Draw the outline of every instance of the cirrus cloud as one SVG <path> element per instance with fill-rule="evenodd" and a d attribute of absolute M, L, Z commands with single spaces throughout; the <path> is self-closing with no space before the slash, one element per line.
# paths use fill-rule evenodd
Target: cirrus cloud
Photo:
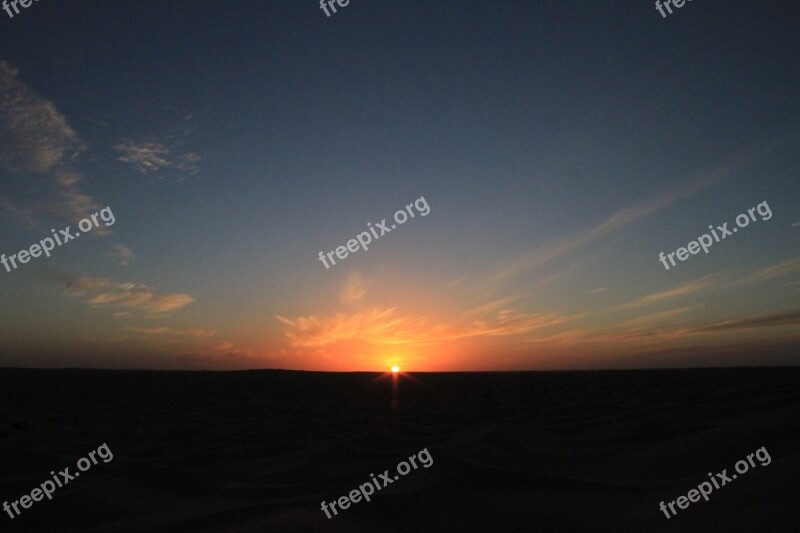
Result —
<path fill-rule="evenodd" d="M 564 323 L 575 318 L 556 313 L 542 314 L 528 314 L 506 309 L 497 312 L 487 319 L 430 325 L 426 319 L 395 316 L 397 308 L 376 308 L 352 313 L 341 312 L 331 316 L 314 315 L 290 319 L 279 315 L 274 317 L 286 326 L 285 335 L 292 347 L 315 348 L 324 348 L 343 342 L 356 340 L 377 345 L 432 345 L 448 341 L 481 337 L 500 337 L 529 334 L 539 329 Z"/>
<path fill-rule="evenodd" d="M 169 140 L 161 140 L 154 137 L 148 137 L 138 140 L 127 139 L 112 147 L 121 154 L 117 159 L 122 162 L 129 164 L 143 174 L 154 173 L 166 169 L 176 171 L 182 176 L 187 175 L 191 176 L 200 172 L 198 164 L 201 159 L 199 155 L 191 152 L 183 152 L 175 148 Z"/>
<path fill-rule="evenodd" d="M 38 96 L 26 85 L 17 79 L 18 71 L 5 61 L 0 61 L 0 164 L 14 170 L 44 173 L 50 170 L 59 163 L 76 155 L 82 148 L 83 144 L 76 133 L 68 124 L 65 117 L 58 111 L 53 103 Z"/>
<path fill-rule="evenodd" d="M 31 173 L 49 178 L 55 187 L 55 196 L 32 205 L 19 205 L 6 198 L 0 198 L 0 211 L 32 228 L 38 225 L 33 213 L 47 213 L 69 222 L 77 222 L 100 207 L 91 196 L 82 192 L 79 185 L 85 177 L 72 167 L 72 163 L 85 148 L 84 143 L 52 102 L 39 96 L 27 85 L 17 79 L 18 71 L 7 62 L 0 60 L 0 166 L 17 173 Z M 111 231 L 102 227 L 92 233 L 96 236 L 108 235 Z"/>
<path fill-rule="evenodd" d="M 65 294 L 74 297 L 83 297 L 88 304 L 93 307 L 112 306 L 141 311 L 151 315 L 162 316 L 181 309 L 196 300 L 187 294 L 171 293 L 159 293 L 145 285 L 130 282 L 122 283 L 103 278 L 81 277 L 62 279 L 62 285 L 65 289 Z"/>

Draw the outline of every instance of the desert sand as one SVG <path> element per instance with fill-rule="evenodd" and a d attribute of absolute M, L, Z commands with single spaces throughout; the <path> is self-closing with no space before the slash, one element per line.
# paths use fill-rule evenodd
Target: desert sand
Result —
<path fill-rule="evenodd" d="M 3 531 L 319 532 L 516 531 L 715 531 L 797 532 L 800 516 L 797 503 L 800 441 L 800 368 L 741 368 L 633 371 L 414 374 L 400 377 L 396 406 L 392 407 L 392 377 L 366 373 L 325 373 L 284 371 L 212 372 L 173 372 L 0 369 L 1 499 L 15 501 L 51 477 L 48 473 L 71 465 L 104 442 L 113 452 L 114 460 L 96 466 L 12 520 L 5 512 L 1 517 Z M 321 502 L 334 500 L 425 447 L 435 461 L 429 469 L 419 469 L 330 519 L 320 509 Z M 674 500 L 707 479 L 707 472 L 732 471 L 735 463 L 764 445 L 772 464 L 756 467 L 668 520 L 658 508 L 660 500 Z"/>

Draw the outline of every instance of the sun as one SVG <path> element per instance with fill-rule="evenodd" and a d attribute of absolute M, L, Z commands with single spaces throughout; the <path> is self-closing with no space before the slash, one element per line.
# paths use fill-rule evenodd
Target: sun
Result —
<path fill-rule="evenodd" d="M 400 367 L 396 365 L 394 365 L 391 367 L 391 371 L 394 375 L 395 374 L 399 373 L 400 369 Z"/>

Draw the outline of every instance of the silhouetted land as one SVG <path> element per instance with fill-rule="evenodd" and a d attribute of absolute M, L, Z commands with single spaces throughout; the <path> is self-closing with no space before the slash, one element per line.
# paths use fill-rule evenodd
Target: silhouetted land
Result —
<path fill-rule="evenodd" d="M 3 531 L 237 531 L 411 532 L 416 531 L 648 531 L 797 531 L 800 519 L 797 503 L 800 438 L 800 368 L 744 368 L 640 371 L 415 374 L 400 380 L 398 409 L 391 409 L 391 379 L 377 374 L 258 371 L 227 373 L 0 369 L 0 500 L 15 501 L 51 477 L 48 472 L 74 466 L 77 460 L 106 442 L 115 459 L 101 463 L 13 520 L 2 513 Z M 415 471 L 329 520 L 320 509 L 320 501 L 336 499 L 423 448 L 429 449 L 435 464 Z M 685 495 L 713 472 L 732 471 L 735 463 L 764 445 L 773 462 L 753 469 L 667 521 L 657 504 Z"/>

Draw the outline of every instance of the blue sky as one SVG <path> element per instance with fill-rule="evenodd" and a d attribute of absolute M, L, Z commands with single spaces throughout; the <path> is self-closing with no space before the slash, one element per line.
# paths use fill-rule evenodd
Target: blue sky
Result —
<path fill-rule="evenodd" d="M 123 368 L 287 368 L 321 370 L 381 370 L 396 363 L 410 370 L 479 370 L 796 363 L 800 264 L 798 194 L 798 13 L 778 3 L 696 1 L 663 19 L 648 2 L 352 2 L 328 18 L 314 1 L 174 2 L 38 2 L 11 19 L 0 13 L 0 252 L 12 254 L 104 207 L 112 208 L 116 222 L 2 275 L 0 364 L 8 366 L 89 366 Z M 317 258 L 423 196 L 431 211 L 326 270 Z M 657 259 L 766 200 L 773 218 L 760 220 L 667 272 Z"/>

